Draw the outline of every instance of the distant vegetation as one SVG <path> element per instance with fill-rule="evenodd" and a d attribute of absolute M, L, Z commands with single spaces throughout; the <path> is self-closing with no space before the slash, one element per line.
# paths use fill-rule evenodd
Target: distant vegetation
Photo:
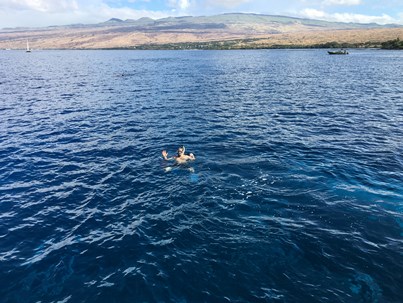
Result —
<path fill-rule="evenodd" d="M 401 41 L 398 37 L 397 39 L 391 40 L 381 43 L 381 48 L 384 49 L 403 49 L 403 41 Z"/>
<path fill-rule="evenodd" d="M 198 42 L 176 43 L 154 44 L 145 44 L 132 47 L 124 47 L 119 49 L 155 50 L 214 50 L 259 49 L 319 49 L 324 48 L 322 49 L 360 48 L 373 48 L 396 49 L 403 49 L 403 42 L 398 39 L 381 43 L 381 42 L 348 43 L 331 42 L 316 44 L 305 45 L 305 44 L 270 44 L 261 43 L 259 38 L 253 38 L 249 39 L 241 39 L 222 41 Z"/>

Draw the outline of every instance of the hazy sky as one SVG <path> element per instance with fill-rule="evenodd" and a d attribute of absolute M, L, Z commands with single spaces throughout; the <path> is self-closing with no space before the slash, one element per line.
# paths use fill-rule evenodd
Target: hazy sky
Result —
<path fill-rule="evenodd" d="M 196 15 L 209 15 L 233 12 L 243 12 L 302 17 L 332 21 L 355 22 L 367 23 L 374 22 L 382 24 L 389 23 L 396 23 L 403 24 L 403 0 L 282 0 L 278 1 L 266 0 L 0 0 L 0 28 L 9 27 L 29 26 L 33 27 L 79 23 L 94 23 L 106 21 L 111 18 L 130 19 L 137 19 L 141 17 L 150 17 L 154 19 L 170 16 Z"/>

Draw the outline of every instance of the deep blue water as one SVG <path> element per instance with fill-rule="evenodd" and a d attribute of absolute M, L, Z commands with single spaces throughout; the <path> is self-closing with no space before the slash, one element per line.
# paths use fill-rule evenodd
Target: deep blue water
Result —
<path fill-rule="evenodd" d="M 259 51 L 35 51 L 31 53 L 12 51 L 0 51 L 0 301 L 6 303 L 53 302 L 403 302 L 403 51 L 352 50 L 348 56 L 328 56 L 325 50 L 263 50 Z M 198 157 L 195 162 L 166 172 L 167 163 L 161 159 L 161 149 L 167 149 L 171 156 L 182 143 Z"/>

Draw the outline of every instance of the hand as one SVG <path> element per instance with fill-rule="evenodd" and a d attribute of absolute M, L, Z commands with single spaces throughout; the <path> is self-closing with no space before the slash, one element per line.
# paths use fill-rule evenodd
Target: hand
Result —
<path fill-rule="evenodd" d="M 168 154 L 165 149 L 164 151 L 163 149 L 162 154 L 163 158 L 166 159 L 167 159 Z"/>

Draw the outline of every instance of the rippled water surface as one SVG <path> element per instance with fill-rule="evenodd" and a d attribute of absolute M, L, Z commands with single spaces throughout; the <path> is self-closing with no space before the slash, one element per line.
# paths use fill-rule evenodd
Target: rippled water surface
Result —
<path fill-rule="evenodd" d="M 403 52 L 352 50 L 348 56 L 330 56 L 323 50 L 265 50 L 255 51 L 37 51 L 31 52 L 0 51 L 0 302 L 369 302 L 403 302 Z M 197 156 L 195 162 L 166 171 L 170 164 L 161 159 L 161 149 L 167 149 L 171 156 L 182 143 Z"/>

